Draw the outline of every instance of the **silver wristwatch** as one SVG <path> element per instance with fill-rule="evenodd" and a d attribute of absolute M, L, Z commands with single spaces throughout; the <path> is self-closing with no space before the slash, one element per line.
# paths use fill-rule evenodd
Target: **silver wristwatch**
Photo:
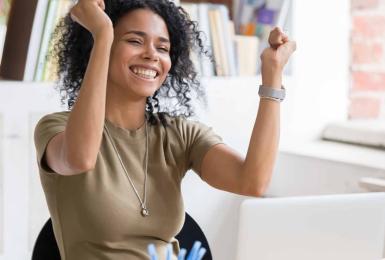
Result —
<path fill-rule="evenodd" d="M 276 89 L 271 87 L 267 87 L 262 85 L 260 85 L 258 95 L 259 93 L 260 98 L 264 98 L 269 99 L 276 101 L 282 102 L 284 100 L 286 93 L 285 89 L 282 85 L 281 89 Z"/>

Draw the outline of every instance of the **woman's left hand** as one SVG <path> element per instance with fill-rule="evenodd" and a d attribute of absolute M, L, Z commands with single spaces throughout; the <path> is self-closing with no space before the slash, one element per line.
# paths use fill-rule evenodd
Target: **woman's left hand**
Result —
<path fill-rule="evenodd" d="M 274 84 L 277 81 L 273 79 L 282 73 L 284 67 L 287 63 L 289 59 L 292 54 L 296 49 L 296 42 L 290 40 L 288 36 L 278 27 L 276 27 L 270 32 L 269 39 L 269 43 L 270 47 L 267 48 L 262 52 L 261 57 L 262 65 L 261 70 L 262 76 L 267 82 L 272 82 L 266 84 L 270 85 Z"/>

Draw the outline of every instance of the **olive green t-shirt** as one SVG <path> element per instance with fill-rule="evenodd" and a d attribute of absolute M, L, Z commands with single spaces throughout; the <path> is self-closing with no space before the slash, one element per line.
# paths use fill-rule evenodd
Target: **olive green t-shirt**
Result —
<path fill-rule="evenodd" d="M 44 153 L 49 140 L 64 129 L 70 112 L 59 112 L 44 116 L 37 124 L 34 136 L 41 182 L 44 190 L 62 260 L 125 260 L 148 259 L 147 248 L 149 243 L 155 244 L 162 260 L 168 243 L 172 243 L 175 255 L 180 250 L 175 236 L 182 228 L 185 214 L 181 191 L 181 182 L 187 170 L 192 169 L 199 174 L 201 162 L 205 154 L 212 146 L 222 142 L 221 138 L 208 127 L 198 122 L 187 120 L 181 117 L 166 117 L 169 126 L 147 124 L 149 140 L 148 151 L 147 205 L 150 215 L 146 217 L 141 216 L 140 203 L 121 165 L 110 140 L 104 130 L 101 144 L 94 170 L 72 176 L 64 176 L 53 172 L 45 162 Z M 145 125 L 135 131 L 118 127 L 106 119 L 105 122 L 129 175 L 142 199 L 143 193 L 146 142 Z"/>

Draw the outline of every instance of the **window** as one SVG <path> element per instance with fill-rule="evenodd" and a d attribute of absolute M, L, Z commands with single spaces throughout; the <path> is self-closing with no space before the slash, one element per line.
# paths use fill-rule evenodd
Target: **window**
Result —
<path fill-rule="evenodd" d="M 385 97 L 385 13 L 384 11 L 385 5 L 384 1 L 373 1 L 351 0 L 351 11 L 350 64 L 350 79 L 351 85 L 349 91 L 348 122 L 334 123 L 327 126 L 324 132 L 323 137 L 327 139 L 365 145 L 379 147 L 385 147 L 383 136 L 385 135 Z"/>

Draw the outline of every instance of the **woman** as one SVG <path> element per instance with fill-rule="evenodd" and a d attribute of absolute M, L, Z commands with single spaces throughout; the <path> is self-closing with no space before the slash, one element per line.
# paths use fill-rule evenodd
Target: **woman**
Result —
<path fill-rule="evenodd" d="M 59 74 L 63 83 L 61 91 L 68 100 L 69 112 L 54 113 L 41 118 L 35 130 L 35 142 L 41 179 L 62 259 L 147 259 L 147 245 L 152 242 L 159 251 L 165 251 L 168 243 L 172 243 L 175 256 L 179 252 L 178 244 L 174 237 L 182 227 L 184 220 L 184 211 L 180 187 L 181 181 L 188 169 L 193 169 L 205 181 L 216 188 L 244 195 L 258 196 L 262 195 L 270 180 L 277 149 L 279 130 L 279 103 L 274 95 L 267 93 L 261 100 L 247 155 L 245 159 L 226 146 L 212 130 L 200 123 L 186 120 L 193 112 L 189 104 L 191 87 L 200 90 L 189 54 L 194 45 L 204 52 L 196 25 L 190 21 L 184 11 L 168 0 L 81 0 L 71 9 L 70 14 L 59 27 L 54 50 L 59 64 Z M 280 93 L 282 69 L 296 46 L 278 28 L 270 34 L 270 46 L 262 54 L 262 84 L 269 90 L 276 88 Z M 160 105 L 158 99 L 160 95 L 172 97 L 178 101 L 175 106 Z"/>

